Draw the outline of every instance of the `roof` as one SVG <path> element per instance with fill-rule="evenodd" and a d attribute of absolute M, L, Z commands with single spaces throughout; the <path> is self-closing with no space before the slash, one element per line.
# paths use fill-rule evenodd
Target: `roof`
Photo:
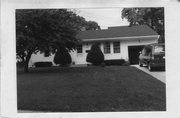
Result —
<path fill-rule="evenodd" d="M 85 39 L 91 39 L 106 38 L 123 37 L 143 36 L 147 36 L 158 35 L 156 32 L 146 25 L 139 25 L 137 26 L 123 26 L 109 27 L 108 29 L 98 30 L 94 30 L 82 31 L 78 34 L 78 38 L 82 40 Z"/>

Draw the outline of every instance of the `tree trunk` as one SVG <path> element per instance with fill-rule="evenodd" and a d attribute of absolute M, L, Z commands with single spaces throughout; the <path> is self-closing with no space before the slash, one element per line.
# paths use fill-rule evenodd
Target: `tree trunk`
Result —
<path fill-rule="evenodd" d="M 28 53 L 26 58 L 24 68 L 24 72 L 27 73 L 29 72 L 29 68 L 28 67 L 29 61 L 31 57 L 32 53 Z"/>

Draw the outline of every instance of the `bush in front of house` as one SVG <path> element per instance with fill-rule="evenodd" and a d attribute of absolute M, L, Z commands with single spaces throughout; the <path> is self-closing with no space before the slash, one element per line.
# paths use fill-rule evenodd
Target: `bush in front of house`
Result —
<path fill-rule="evenodd" d="M 70 55 L 67 49 L 63 48 L 59 48 L 55 54 L 54 59 L 54 63 L 56 64 L 60 64 L 60 66 L 66 66 L 70 64 L 71 64 L 72 60 Z"/>
<path fill-rule="evenodd" d="M 107 65 L 122 65 L 126 62 L 125 61 L 124 59 L 115 59 L 111 60 L 106 60 L 103 62 Z"/>
<path fill-rule="evenodd" d="M 34 63 L 35 67 L 51 67 L 52 66 L 52 62 L 38 62 Z"/>
<path fill-rule="evenodd" d="M 97 44 L 92 45 L 91 49 L 86 58 L 86 61 L 93 64 L 94 65 L 99 65 L 103 63 L 104 61 L 104 56 L 101 50 L 100 51 L 99 43 L 95 43 Z"/>

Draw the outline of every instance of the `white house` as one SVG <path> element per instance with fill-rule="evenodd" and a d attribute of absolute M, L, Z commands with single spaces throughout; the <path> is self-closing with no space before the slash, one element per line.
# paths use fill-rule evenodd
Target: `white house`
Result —
<path fill-rule="evenodd" d="M 98 42 L 100 43 L 100 47 L 102 51 L 104 54 L 105 60 L 122 59 L 129 60 L 131 64 L 137 64 L 138 62 L 139 51 L 141 51 L 144 45 L 155 43 L 158 43 L 159 35 L 153 30 L 149 27 L 145 25 L 140 25 L 138 26 L 124 26 L 110 27 L 107 29 L 99 30 L 81 31 L 78 35 L 77 37 L 81 40 L 81 44 L 77 46 L 77 50 L 74 50 L 70 52 L 71 57 L 73 62 L 76 64 L 87 64 L 86 59 L 86 57 L 93 43 Z M 29 65 L 31 67 L 32 67 L 34 62 L 43 61 L 52 61 L 53 63 L 53 59 L 54 55 L 50 56 L 51 57 L 46 57 L 45 58 L 43 54 L 33 54 L 30 60 Z"/>

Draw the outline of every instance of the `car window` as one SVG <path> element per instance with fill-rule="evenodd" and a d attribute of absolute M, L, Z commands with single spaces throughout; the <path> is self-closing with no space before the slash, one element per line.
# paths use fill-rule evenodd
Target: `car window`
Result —
<path fill-rule="evenodd" d="M 150 56 L 152 52 L 152 50 L 150 46 L 145 46 L 144 51 L 144 56 Z"/>

